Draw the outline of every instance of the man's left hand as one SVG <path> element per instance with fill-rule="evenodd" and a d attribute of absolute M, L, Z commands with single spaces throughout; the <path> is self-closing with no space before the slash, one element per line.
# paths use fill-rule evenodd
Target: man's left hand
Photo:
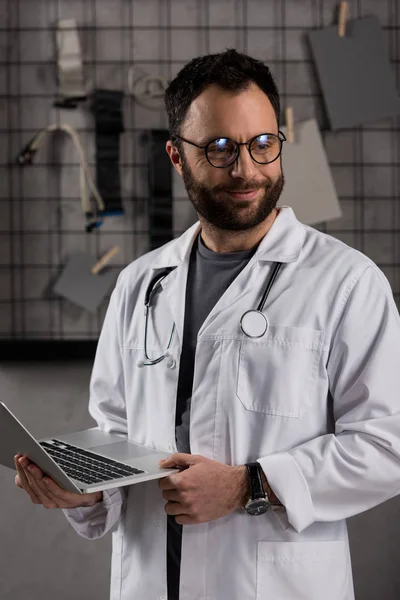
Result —
<path fill-rule="evenodd" d="M 167 514 L 175 516 L 176 523 L 183 525 L 202 523 L 218 519 L 238 509 L 242 508 L 248 495 L 248 482 L 246 466 L 230 466 L 198 455 L 175 453 L 159 463 L 161 467 L 166 468 L 178 467 L 183 468 L 182 472 L 159 479 L 158 486 L 163 490 L 162 497 L 168 501 L 165 507 Z"/>

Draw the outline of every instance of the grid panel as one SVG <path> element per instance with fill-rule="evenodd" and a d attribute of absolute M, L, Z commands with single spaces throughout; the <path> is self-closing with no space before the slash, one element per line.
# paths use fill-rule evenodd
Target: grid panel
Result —
<path fill-rule="evenodd" d="M 58 18 L 76 18 L 83 52 L 85 75 L 91 86 L 127 90 L 128 67 L 135 65 L 170 80 L 189 59 L 197 55 L 233 47 L 266 61 L 280 88 L 283 106 L 292 105 L 298 121 L 315 116 L 320 126 L 343 211 L 343 218 L 317 227 L 366 253 L 382 268 L 391 283 L 396 300 L 400 306 L 400 163 L 399 118 L 340 132 L 329 131 L 320 91 L 317 83 L 306 36 L 307 30 L 334 24 L 338 2 L 330 0 L 112 0 L 0 0 L 0 130 L 3 142 L 0 146 L 0 336 L 4 339 L 90 340 L 98 338 L 108 299 L 93 317 L 52 295 L 51 286 L 71 251 L 84 251 L 97 257 L 117 242 L 122 248 L 113 263 L 121 268 L 148 250 L 147 189 L 146 170 L 140 138 L 143 129 L 168 126 L 165 113 L 138 106 L 127 92 L 124 99 L 125 132 L 121 138 L 121 180 L 125 216 L 108 218 L 101 229 L 90 234 L 84 232 L 79 196 L 77 157 L 68 138 L 48 138 L 30 167 L 20 168 L 14 162 L 16 155 L 37 130 L 52 122 L 72 124 L 82 136 L 91 166 L 94 171 L 94 124 L 92 115 L 85 105 L 71 111 L 53 108 L 56 91 L 54 26 Z M 400 89 L 400 10 L 397 0 L 353 0 L 350 4 L 350 17 L 377 16 L 386 32 L 389 53 Z M 195 216 L 179 177 L 174 174 L 174 234 L 178 235 L 194 221 Z"/>

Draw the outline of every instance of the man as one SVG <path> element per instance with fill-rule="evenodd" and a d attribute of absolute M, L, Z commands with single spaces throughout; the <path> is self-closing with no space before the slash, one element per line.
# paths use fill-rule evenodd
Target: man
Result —
<path fill-rule="evenodd" d="M 113 292 L 99 342 L 91 382 L 89 411 L 102 430 L 127 434 L 132 440 L 173 454 L 162 465 L 183 467 L 179 473 L 154 481 L 94 494 L 80 496 L 63 491 L 53 481 L 46 483 L 36 466 L 30 474 L 27 458 L 16 458 L 18 486 L 24 487 L 35 503 L 61 508 L 78 534 L 95 540 L 117 525 L 113 535 L 111 599 L 248 600 L 270 598 L 282 600 L 350 600 L 354 598 L 345 518 L 371 508 L 397 494 L 400 487 L 400 436 L 398 358 L 400 350 L 400 320 L 388 282 L 376 265 L 360 252 L 297 221 L 290 207 L 275 208 L 283 185 L 281 158 L 283 136 L 279 131 L 279 95 L 267 67 L 261 62 L 231 50 L 194 59 L 183 68 L 165 93 L 171 138 L 166 147 L 173 165 L 182 176 L 200 221 L 176 240 L 136 260 L 123 271 Z M 164 277 L 152 292 L 146 334 L 143 313 L 145 291 L 155 274 Z"/>

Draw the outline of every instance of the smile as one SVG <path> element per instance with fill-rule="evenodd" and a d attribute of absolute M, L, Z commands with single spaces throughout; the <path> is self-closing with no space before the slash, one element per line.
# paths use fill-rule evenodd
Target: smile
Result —
<path fill-rule="evenodd" d="M 251 200 L 257 196 L 259 190 L 257 188 L 256 190 L 240 191 L 238 192 L 234 191 L 224 190 L 225 192 L 234 198 L 239 199 Z"/>

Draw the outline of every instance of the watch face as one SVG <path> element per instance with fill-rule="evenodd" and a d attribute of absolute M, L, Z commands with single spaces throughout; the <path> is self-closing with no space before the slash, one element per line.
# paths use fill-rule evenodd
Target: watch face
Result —
<path fill-rule="evenodd" d="M 250 500 L 246 505 L 245 509 L 248 514 L 256 516 L 257 515 L 263 514 L 268 510 L 270 505 L 267 499 L 263 498 L 259 498 L 261 499 Z"/>

